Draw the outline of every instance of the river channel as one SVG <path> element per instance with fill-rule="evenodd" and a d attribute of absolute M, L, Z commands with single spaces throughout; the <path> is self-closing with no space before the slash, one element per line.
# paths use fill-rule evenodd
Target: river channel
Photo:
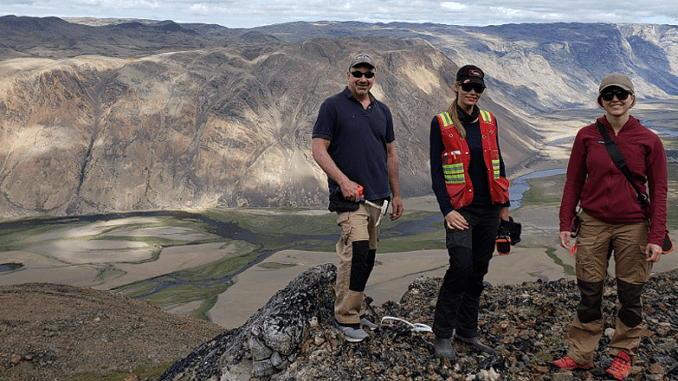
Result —
<path fill-rule="evenodd" d="M 230 283 L 235 276 L 254 266 L 275 253 L 287 249 L 293 249 L 315 251 L 322 247 L 333 246 L 337 239 L 337 232 L 330 231 L 325 235 L 290 234 L 282 235 L 255 233 L 231 222 L 224 222 L 202 214 L 179 211 L 145 211 L 122 213 L 31 219 L 4 222 L 0 223 L 0 231 L 36 227 L 46 225 L 66 225 L 79 222 L 95 222 L 134 217 L 170 217 L 180 220 L 187 219 L 198 220 L 208 226 L 207 231 L 228 240 L 245 241 L 257 246 L 256 257 L 235 273 L 214 278 L 191 280 L 183 279 L 180 273 L 173 273 L 142 280 L 131 285 L 144 286 L 135 288 L 148 290 L 135 298 L 146 298 L 162 290 L 187 284 L 200 287 L 211 287 L 216 284 Z M 400 238 L 435 231 L 437 223 L 443 220 L 439 213 L 434 213 L 418 221 L 406 221 L 390 224 L 382 230 L 383 236 Z M 532 172 L 512 179 L 510 190 L 511 198 L 511 209 L 520 208 L 524 193 L 529 190 L 528 180 L 543 178 L 562 174 L 566 172 L 565 167 Z M 648 120 L 640 120 L 643 124 L 654 130 L 663 138 L 670 138 L 678 136 L 677 130 L 667 125 L 665 118 L 655 122 Z M 0 273 L 15 271 L 21 267 L 21 263 L 0 263 Z M 572 137 L 551 142 L 551 145 L 571 145 Z M 275 250 L 266 249 L 275 246 Z"/>

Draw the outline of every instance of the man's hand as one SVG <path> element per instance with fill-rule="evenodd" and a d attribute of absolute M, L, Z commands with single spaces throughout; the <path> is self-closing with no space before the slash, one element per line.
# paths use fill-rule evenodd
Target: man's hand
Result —
<path fill-rule="evenodd" d="M 360 197 L 361 187 L 360 185 L 350 180 L 346 179 L 343 183 L 339 184 L 344 198 L 350 201 L 356 202 L 360 202 Z"/>
<path fill-rule="evenodd" d="M 390 220 L 395 220 L 399 218 L 402 214 L 404 210 L 402 200 L 400 196 L 394 196 L 392 202 L 392 212 L 390 216 Z"/>

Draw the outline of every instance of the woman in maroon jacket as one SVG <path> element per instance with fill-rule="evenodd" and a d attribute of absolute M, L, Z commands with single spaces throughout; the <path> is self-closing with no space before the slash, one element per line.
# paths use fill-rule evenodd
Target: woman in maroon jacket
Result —
<path fill-rule="evenodd" d="M 620 307 L 617 314 L 615 330 L 608 353 L 614 359 L 606 373 L 620 380 L 628 376 L 641 340 L 643 324 L 641 294 L 643 285 L 649 278 L 653 263 L 660 259 L 662 252 L 661 246 L 666 227 L 667 164 L 663 146 L 658 136 L 643 126 L 629 112 L 636 102 L 633 85 L 627 76 L 622 74 L 611 74 L 602 79 L 599 89 L 598 104 L 606 113 L 598 120 L 618 146 L 638 189 L 650 199 L 650 205 L 644 208 L 640 205 L 637 192 L 621 171 L 613 162 L 602 137 L 595 123 L 581 129 L 576 136 L 569 161 L 560 212 L 560 245 L 568 250 L 572 249 L 570 241 L 571 224 L 578 202 L 581 208 L 579 233 L 576 244 L 576 276 L 581 298 L 576 315 L 569 329 L 570 350 L 566 356 L 554 362 L 556 366 L 569 370 L 590 368 L 593 364 L 593 353 L 603 332 L 602 297 L 611 252 L 614 253 L 616 283 Z"/>

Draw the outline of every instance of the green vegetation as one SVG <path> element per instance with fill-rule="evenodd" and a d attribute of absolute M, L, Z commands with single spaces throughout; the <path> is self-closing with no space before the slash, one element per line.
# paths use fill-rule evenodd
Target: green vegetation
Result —
<path fill-rule="evenodd" d="M 258 267 L 260 267 L 266 269 L 278 269 L 285 268 L 294 267 L 297 265 L 295 264 L 289 264 L 273 262 L 266 262 L 258 265 Z"/>
<path fill-rule="evenodd" d="M 566 178 L 565 173 L 544 178 L 536 179 L 528 179 L 527 182 L 529 185 L 529 190 L 523 193 L 522 205 L 532 205 L 536 206 L 551 205 L 559 205 L 562 197 L 562 192 Z"/>
<path fill-rule="evenodd" d="M 550 363 L 555 360 L 554 359 L 553 355 L 548 352 L 548 350 L 541 350 L 533 356 L 535 364 L 536 363 L 542 363 L 540 364 L 546 363 Z"/>
<path fill-rule="evenodd" d="M 549 247 L 546 249 L 546 253 L 552 260 L 553 258 L 554 263 L 562 267 L 565 274 L 571 275 L 575 275 L 575 269 L 570 265 L 565 264 L 555 253 L 555 248 L 553 247 Z"/>
<path fill-rule="evenodd" d="M 564 345 L 567 343 L 566 342 L 563 336 L 557 335 L 551 335 L 546 337 L 545 337 L 544 341 L 546 345 L 551 347 L 556 346 Z"/>
<path fill-rule="evenodd" d="M 180 270 L 152 280 L 133 283 L 116 289 L 133 298 L 142 298 L 148 300 L 156 306 L 165 307 L 197 301 L 202 301 L 201 306 L 190 314 L 193 317 L 207 320 L 206 312 L 213 307 L 219 294 L 223 293 L 232 285 L 231 281 L 226 280 L 252 262 L 261 254 L 257 246 L 243 242 L 234 242 L 238 249 L 235 255 L 225 257 L 211 263 L 188 269 Z M 155 291 L 159 284 L 161 289 Z"/>
<path fill-rule="evenodd" d="M 65 380 L 70 381 L 124 381 L 126 377 L 130 376 L 132 374 L 139 376 L 139 379 L 158 379 L 164 372 L 168 368 L 174 363 L 172 362 L 164 362 L 166 363 L 144 365 L 137 368 L 132 371 L 115 370 L 107 371 L 104 373 L 90 372 L 77 374 L 66 376 Z"/>
<path fill-rule="evenodd" d="M 37 243 L 35 241 L 27 242 L 26 241 L 39 236 L 65 229 L 71 229 L 87 225 L 87 222 L 78 222 L 74 218 L 74 222 L 62 224 L 47 224 L 45 225 L 33 224 L 17 227 L 0 229 L 0 252 L 20 250 Z M 34 221 L 39 222 L 40 218 L 35 219 Z"/>
<path fill-rule="evenodd" d="M 520 316 L 527 317 L 535 317 L 537 316 L 539 312 L 536 307 L 532 306 L 523 306 L 518 308 L 518 309 Z"/>
<path fill-rule="evenodd" d="M 98 281 L 102 283 L 104 282 L 106 278 L 114 276 L 120 276 L 125 274 L 125 272 L 116 268 L 116 267 L 111 264 L 107 264 L 103 267 L 98 269 L 98 273 L 95 279 L 97 281 Z"/>
<path fill-rule="evenodd" d="M 205 320 L 209 320 L 207 314 L 208 311 L 216 304 L 217 300 L 218 294 L 208 299 L 205 299 L 198 308 L 192 311 L 188 316 L 195 319 Z M 223 290 L 225 291 L 227 289 L 227 288 Z"/>
<path fill-rule="evenodd" d="M 253 233 L 273 236 L 278 237 L 289 235 L 324 235 L 331 231 L 336 230 L 336 218 L 334 214 L 325 213 L 320 215 L 302 215 L 294 213 L 289 213 L 289 208 L 267 208 L 267 213 L 248 213 L 246 208 L 241 211 L 235 211 L 231 210 L 225 211 L 211 210 L 201 213 L 220 222 L 233 223 L 244 229 Z"/>
<path fill-rule="evenodd" d="M 159 214 L 150 218 L 136 219 L 132 213 L 121 216 L 131 220 L 124 224 L 103 224 L 120 216 L 105 217 L 96 222 L 81 221 L 76 218 L 43 217 L 6 222 L 7 229 L 0 229 L 0 251 L 21 250 L 30 251 L 31 246 L 66 240 L 126 241 L 143 242 L 153 248 L 152 258 L 130 264 L 157 261 L 162 255 L 163 250 L 172 247 L 219 242 L 233 247 L 223 257 L 209 263 L 171 273 L 161 277 L 125 285 L 117 289 L 131 297 L 147 299 L 156 305 L 166 307 L 192 302 L 200 302 L 200 306 L 190 316 L 206 319 L 206 313 L 216 303 L 217 297 L 231 286 L 230 278 L 248 266 L 255 265 L 270 253 L 287 249 L 333 252 L 339 235 L 335 213 L 303 213 L 301 208 L 282 207 L 264 209 L 210 210 L 194 213 L 179 211 L 170 215 Z M 407 211 L 398 221 L 390 221 L 388 214 L 383 218 L 379 253 L 402 252 L 436 249 L 445 249 L 445 232 L 437 211 Z M 522 206 L 559 206 L 566 175 L 562 174 L 528 181 L 530 188 L 523 195 Z M 669 164 L 669 175 L 668 226 L 672 229 L 678 228 L 678 192 L 670 190 L 678 188 L 678 164 Z M 113 263 L 99 265 L 95 282 L 101 283 L 124 273 Z M 186 228 L 186 239 L 180 235 L 155 235 L 151 229 L 147 235 L 138 234 L 146 229 L 163 227 Z M 569 275 L 574 275 L 574 268 L 556 257 L 554 247 L 544 247 L 545 253 Z M 294 265 L 278 263 L 264 263 L 257 266 L 268 269 L 288 267 Z M 91 234 L 86 233 L 87 226 L 95 223 L 102 224 L 91 229 Z M 226 231 L 230 236 L 218 236 L 216 231 Z M 70 234 L 72 229 L 82 228 L 78 234 Z M 524 311 L 529 315 L 534 311 Z"/>

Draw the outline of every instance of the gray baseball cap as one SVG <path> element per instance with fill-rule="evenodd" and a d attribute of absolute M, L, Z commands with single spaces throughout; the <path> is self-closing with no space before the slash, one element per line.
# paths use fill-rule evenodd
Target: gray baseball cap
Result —
<path fill-rule="evenodd" d="M 372 59 L 369 55 L 365 54 L 357 54 L 351 61 L 349 66 L 349 70 L 353 68 L 354 66 L 363 65 L 368 65 L 372 67 L 373 69 L 376 68 L 376 67 Z"/>

